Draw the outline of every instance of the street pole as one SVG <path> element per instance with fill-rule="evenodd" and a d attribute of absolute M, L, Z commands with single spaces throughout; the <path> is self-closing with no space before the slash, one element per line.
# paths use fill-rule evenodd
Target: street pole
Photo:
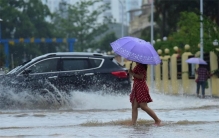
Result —
<path fill-rule="evenodd" d="M 121 21 L 122 25 L 121 23 L 122 27 L 122 30 L 121 28 L 122 34 L 121 32 L 122 36 L 123 38 L 124 36 L 124 26 L 123 22 L 124 16 L 123 18 L 124 14 L 123 16 L 124 10 L 123 12 L 124 8 L 123 10 L 123 4 L 122 6 L 122 23 Z"/>
<path fill-rule="evenodd" d="M 153 11 L 154 13 L 154 0 L 151 0 L 151 45 L 153 45 L 153 43 L 154 37 L 153 39 L 154 35 L 154 29 L 153 31 L 154 27 L 153 29 L 154 19 L 153 15 L 154 17 Z M 154 92 L 154 67 L 155 66 L 151 65 L 151 92 Z"/>
<path fill-rule="evenodd" d="M 124 29 L 123 18 L 124 14 L 123 16 L 124 12 L 124 6 L 122 2 L 120 1 L 122 0 L 119 0 L 120 3 L 122 7 L 121 10 L 122 8 L 122 15 L 121 28 L 121 37 L 124 37 Z"/>
<path fill-rule="evenodd" d="M 124 22 L 123 18 L 124 19 L 123 15 L 124 17 L 123 13 L 124 15 L 124 6 L 122 2 L 120 1 L 122 0 L 119 0 L 120 3 L 122 7 L 122 15 L 121 28 L 121 37 L 124 37 L 124 27 L 123 20 Z M 124 65 L 124 59 L 125 58 L 121 57 L 121 65 Z"/>
<path fill-rule="evenodd" d="M 3 21 L 0 17 L 0 45 L 1 43 L 1 22 Z M 2 68 L 1 69 L 2 71 Z"/>
<path fill-rule="evenodd" d="M 200 58 L 203 59 L 203 0 L 200 0 Z"/>
<path fill-rule="evenodd" d="M 3 21 L 0 17 L 0 44 L 1 42 L 1 22 Z"/>

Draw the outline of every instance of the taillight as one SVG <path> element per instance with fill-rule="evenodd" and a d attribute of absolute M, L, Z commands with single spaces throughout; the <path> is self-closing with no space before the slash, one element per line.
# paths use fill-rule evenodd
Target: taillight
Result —
<path fill-rule="evenodd" d="M 114 72 L 111 72 L 113 75 L 119 78 L 127 78 L 128 76 L 127 72 L 123 71 L 118 71 Z"/>

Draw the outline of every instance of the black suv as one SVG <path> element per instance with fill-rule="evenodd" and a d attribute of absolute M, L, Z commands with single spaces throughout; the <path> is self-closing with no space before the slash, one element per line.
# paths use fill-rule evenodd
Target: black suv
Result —
<path fill-rule="evenodd" d="M 74 90 L 102 91 L 113 93 L 129 93 L 131 89 L 131 82 L 128 73 L 127 69 L 117 64 L 113 61 L 114 56 L 110 55 L 105 55 L 97 53 L 73 52 L 59 52 L 55 53 L 49 53 L 35 58 L 13 69 L 5 75 L 0 75 L 0 83 L 4 86 L 9 86 L 16 89 L 17 93 L 23 90 L 21 89 L 26 89 L 34 91 L 39 91 L 41 92 L 46 90 L 50 91 L 55 88 L 57 90 L 64 91 L 68 92 Z"/>

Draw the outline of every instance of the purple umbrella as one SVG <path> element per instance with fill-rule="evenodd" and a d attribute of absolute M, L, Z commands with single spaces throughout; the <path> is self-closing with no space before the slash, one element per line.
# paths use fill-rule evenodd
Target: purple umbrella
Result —
<path fill-rule="evenodd" d="M 186 60 L 187 63 L 194 64 L 202 64 L 207 65 L 207 62 L 200 58 L 198 58 L 192 57 L 194 58 L 190 58 Z"/>
<path fill-rule="evenodd" d="M 110 44 L 114 52 L 115 53 L 127 59 L 128 60 L 133 61 L 144 64 L 148 64 L 155 65 L 160 63 L 161 61 L 159 56 L 152 45 L 144 40 L 138 38 L 127 36 L 128 37 L 123 37 L 118 39 Z"/>

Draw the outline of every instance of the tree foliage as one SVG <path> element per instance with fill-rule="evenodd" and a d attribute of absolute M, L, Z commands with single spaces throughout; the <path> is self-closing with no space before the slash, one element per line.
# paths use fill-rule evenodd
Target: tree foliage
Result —
<path fill-rule="evenodd" d="M 172 50 L 174 46 L 178 46 L 181 50 L 182 51 L 184 51 L 184 47 L 186 44 L 190 45 L 190 51 L 194 54 L 201 49 L 197 46 L 200 42 L 200 16 L 197 14 L 193 12 L 181 12 L 180 15 L 179 21 L 177 22 L 177 26 L 178 30 L 175 32 L 169 35 L 168 39 L 169 40 L 165 41 L 156 42 L 155 47 L 157 49 L 162 49 L 169 48 L 173 53 L 173 50 Z M 204 17 L 202 23 L 203 21 L 203 34 L 204 48 L 204 52 L 216 51 L 215 50 L 215 48 L 212 43 L 215 39 L 219 40 L 219 28 L 217 24 L 207 17 Z"/>
<path fill-rule="evenodd" d="M 49 38 L 57 36 L 54 33 L 53 29 L 53 25 L 49 22 L 46 19 L 52 16 L 47 6 L 42 4 L 41 0 L 33 0 L 35 1 L 27 0 L 1 0 L 0 3 L 0 7 L 1 19 L 4 19 L 1 23 L 1 25 L 2 39 L 6 39 L 33 38 Z M 18 44 L 10 45 L 9 49 L 11 54 L 13 54 L 14 58 L 15 65 L 20 64 L 22 61 L 25 54 L 27 54 L 28 59 L 29 58 L 40 55 L 40 54 L 49 52 L 57 50 L 55 46 L 51 44 L 35 44 L 31 43 L 31 44 L 20 43 Z M 3 58 L 1 58 L 1 62 L 5 62 Z"/>
<path fill-rule="evenodd" d="M 61 36 L 74 38 L 78 39 L 75 45 L 75 50 L 78 51 L 84 51 L 89 48 L 94 43 L 97 36 L 99 36 L 109 29 L 107 28 L 107 24 L 110 20 L 105 17 L 102 17 L 103 18 L 103 22 L 98 22 L 98 19 L 102 18 L 100 16 L 108 7 L 108 5 L 100 5 L 95 9 L 90 12 L 89 9 L 94 5 L 101 1 L 102 0 L 81 0 L 74 5 L 70 5 L 64 2 L 60 5 L 61 8 L 55 13 L 54 22 L 56 29 L 59 33 Z"/>
<path fill-rule="evenodd" d="M 53 25 L 46 21 L 46 18 L 51 16 L 51 14 L 47 6 L 42 4 L 43 3 L 39 0 L 30 1 L 24 0 L 20 0 L 16 1 L 12 0 L 1 0 L 0 3 L 1 7 L 0 12 L 5 14 L 1 14 L 1 18 L 3 19 L 2 25 L 3 26 L 1 27 L 6 29 L 2 29 L 2 37 L 7 39 L 12 38 L 21 38 L 40 37 L 48 37 L 53 35 L 51 26 Z"/>
<path fill-rule="evenodd" d="M 179 28 L 179 30 L 178 31 L 173 33 L 172 37 L 172 41 L 178 46 L 182 49 L 184 49 L 184 46 L 187 44 L 189 44 L 191 48 L 192 52 L 197 51 L 198 49 L 197 45 L 199 44 L 200 38 L 200 20 L 198 15 L 193 12 L 182 12 L 180 15 L 180 19 L 178 23 L 177 24 L 177 28 Z"/>
<path fill-rule="evenodd" d="M 178 22 L 180 17 L 180 13 L 185 11 L 189 12 L 193 12 L 199 15 L 200 13 L 200 0 L 156 0 L 154 1 L 155 7 L 154 20 L 159 28 L 161 37 L 167 36 L 172 33 L 177 31 L 178 30 L 177 26 L 177 22 Z M 215 21 L 218 26 L 219 24 L 219 1 L 217 0 L 204 0 L 203 3 L 203 8 L 204 10 L 203 15 Z"/>
<path fill-rule="evenodd" d="M 99 41 L 98 45 L 99 43 L 98 49 L 99 47 L 101 51 L 104 52 L 112 51 L 112 49 L 110 45 L 110 43 L 111 43 L 117 39 L 118 39 L 115 34 L 116 33 L 112 32 L 107 34 Z"/>
<path fill-rule="evenodd" d="M 2 39 L 37 38 L 76 38 L 77 40 L 74 51 L 84 51 L 88 48 L 92 47 L 99 48 L 109 48 L 104 46 L 109 39 L 113 39 L 113 35 L 106 35 L 110 38 L 103 38 L 100 42 L 99 40 L 106 34 L 104 32 L 108 29 L 107 26 L 111 19 L 106 18 L 100 15 L 106 10 L 107 10 L 109 5 L 101 5 L 102 0 L 81 0 L 74 5 L 70 5 L 64 2 L 60 3 L 58 11 L 54 14 L 52 14 L 47 6 L 43 4 L 41 0 L 0 0 L 0 18 L 4 20 L 1 24 Z M 61 51 L 67 51 L 67 44 L 48 43 L 41 43 L 37 44 L 31 43 L 18 43 L 13 45 L 9 45 L 9 52 L 13 54 L 15 66 L 19 64 L 23 61 L 24 55 L 26 55 L 27 60 L 34 57 L 45 53 Z M 4 64 L 4 51 L 2 43 L 0 46 L 0 65 Z M 90 12 L 94 5 L 100 5 L 91 12 Z M 103 23 L 98 19 L 103 20 Z"/>
<path fill-rule="evenodd" d="M 197 45 L 200 43 L 200 0 L 186 0 L 188 1 L 182 0 L 155 0 L 154 2 L 155 6 L 154 19 L 156 23 L 155 27 L 156 31 L 154 34 L 155 39 L 161 39 L 165 36 L 168 37 L 168 41 L 160 41 L 155 43 L 155 49 L 162 49 L 169 48 L 173 52 L 172 47 L 177 46 L 183 50 L 185 45 L 185 44 L 189 44 L 193 53 L 199 49 Z M 203 0 L 203 7 L 204 11 L 203 13 L 204 21 L 203 19 L 204 29 L 204 51 L 206 52 L 211 51 L 215 49 L 212 45 L 214 39 L 218 38 L 219 13 L 219 0 Z M 150 34 L 142 32 L 142 38 L 150 38 Z"/>

